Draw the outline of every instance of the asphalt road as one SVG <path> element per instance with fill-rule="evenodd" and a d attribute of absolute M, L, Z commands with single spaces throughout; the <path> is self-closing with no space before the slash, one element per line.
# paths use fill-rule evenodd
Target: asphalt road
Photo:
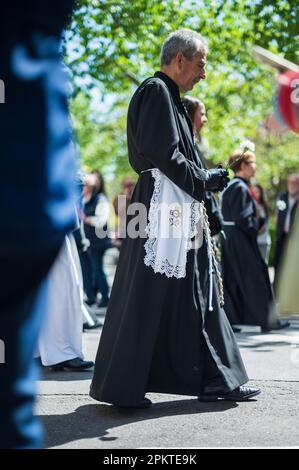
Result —
<path fill-rule="evenodd" d="M 91 399 L 88 394 L 92 371 L 76 373 L 70 372 L 52 372 L 45 370 L 39 385 L 37 412 L 41 417 L 45 428 L 46 448 L 103 448 L 108 449 L 119 448 L 232 447 L 299 447 L 298 407 L 299 387 L 299 318 L 293 316 L 291 328 L 277 333 L 261 334 L 258 328 L 248 327 L 237 337 L 250 379 L 250 384 L 262 388 L 262 394 L 250 402 L 242 403 L 219 402 L 215 403 L 200 403 L 193 397 L 158 394 L 147 394 L 154 404 L 149 410 L 121 411 L 109 405 L 99 403 Z M 93 330 L 83 335 L 85 358 L 94 359 L 101 330 Z"/>

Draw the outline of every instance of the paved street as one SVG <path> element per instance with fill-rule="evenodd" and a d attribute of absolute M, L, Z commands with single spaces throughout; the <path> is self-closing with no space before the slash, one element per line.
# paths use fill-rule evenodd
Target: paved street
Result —
<path fill-rule="evenodd" d="M 39 384 L 39 394 L 38 413 L 42 418 L 46 431 L 46 445 L 50 448 L 126 448 L 149 447 L 214 447 L 299 446 L 298 411 L 299 381 L 299 318 L 294 318 L 291 328 L 280 333 L 261 335 L 256 327 L 247 328 L 245 333 L 238 334 L 238 341 L 248 370 L 252 385 L 256 385 L 262 388 L 263 393 L 252 402 L 236 404 L 227 402 L 206 404 L 200 403 L 193 397 L 156 394 L 148 394 L 154 404 L 150 410 L 120 411 L 108 405 L 96 402 L 87 396 L 92 372 L 51 372 L 46 370 Z M 84 334 L 84 351 L 87 359 L 94 359 L 100 333 L 99 329 Z"/>
<path fill-rule="evenodd" d="M 298 425 L 299 407 L 299 317 L 291 317 L 292 327 L 277 333 L 261 334 L 258 327 L 246 327 L 237 337 L 250 379 L 250 384 L 261 388 L 263 393 L 251 402 L 237 404 L 228 402 L 216 403 L 200 403 L 193 397 L 158 394 L 147 394 L 154 404 L 150 409 L 130 411 L 118 410 L 108 404 L 101 404 L 91 399 L 88 395 L 92 372 L 52 372 L 45 368 L 39 387 L 38 413 L 42 418 L 46 433 L 46 446 L 50 448 L 107 448 L 170 447 L 260 447 L 299 446 L 299 430 Z M 94 360 L 101 331 L 97 329 L 84 333 L 83 338 L 85 358 L 89 360 Z M 105 258 L 105 268 L 111 285 L 115 269 L 117 251 L 110 250 Z M 97 310 L 98 318 L 103 321 L 105 310 Z"/>

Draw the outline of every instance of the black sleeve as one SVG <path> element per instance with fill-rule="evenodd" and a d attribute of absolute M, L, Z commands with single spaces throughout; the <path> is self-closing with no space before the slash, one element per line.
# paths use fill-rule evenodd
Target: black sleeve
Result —
<path fill-rule="evenodd" d="M 212 236 L 217 235 L 222 230 L 223 226 L 223 218 L 218 204 L 215 197 L 211 192 L 207 192 L 205 198 L 205 205 L 207 212 L 209 220 L 211 232 Z"/>
<path fill-rule="evenodd" d="M 40 32 L 49 35 L 59 36 L 61 32 L 67 25 L 70 21 L 72 12 L 75 4 L 75 0 L 8 0 L 1 3 L 0 26 L 0 39 L 7 38 L 11 39 L 16 37 L 23 38 L 34 32 Z"/>
<path fill-rule="evenodd" d="M 158 82 L 149 82 L 140 92 L 138 107 L 139 111 L 134 126 L 136 131 L 135 136 L 136 146 L 141 156 L 150 162 L 153 166 L 157 168 L 179 187 L 192 197 L 199 201 L 203 200 L 204 194 L 203 170 L 199 169 L 195 164 L 187 159 L 179 150 L 179 137 L 174 113 L 170 97 L 166 88 Z"/>
<path fill-rule="evenodd" d="M 252 237 L 257 237 L 258 233 L 258 221 L 255 212 L 254 207 L 254 203 L 248 191 L 244 186 L 238 185 L 231 194 L 230 203 L 232 219 L 240 229 Z"/>

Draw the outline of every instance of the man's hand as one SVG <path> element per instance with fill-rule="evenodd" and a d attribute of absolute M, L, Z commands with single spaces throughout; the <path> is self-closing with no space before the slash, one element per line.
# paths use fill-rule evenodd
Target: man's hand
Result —
<path fill-rule="evenodd" d="M 230 180 L 228 176 L 228 171 L 224 169 L 220 169 L 219 168 L 215 169 L 212 169 L 207 171 L 207 178 L 205 182 L 205 188 L 207 191 L 218 192 L 216 191 L 221 191 L 226 187 Z"/>

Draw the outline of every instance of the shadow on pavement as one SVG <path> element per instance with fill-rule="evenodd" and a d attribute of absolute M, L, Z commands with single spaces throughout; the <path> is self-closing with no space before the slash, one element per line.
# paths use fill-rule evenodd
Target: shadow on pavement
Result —
<path fill-rule="evenodd" d="M 243 331 L 241 333 L 237 333 L 236 336 L 237 341 L 240 348 L 245 348 L 256 349 L 258 353 L 262 348 L 268 348 L 263 350 L 263 352 L 271 352 L 276 349 L 276 347 L 290 346 L 293 345 L 299 345 L 299 321 L 292 321 L 292 318 L 289 319 L 291 323 L 290 327 L 280 330 L 273 330 L 269 333 L 265 333 L 257 332 L 257 327 L 242 327 Z"/>
<path fill-rule="evenodd" d="M 85 439 L 98 438 L 100 442 L 98 448 L 105 448 L 105 442 L 115 441 L 118 437 L 108 436 L 108 429 L 110 434 L 113 429 L 122 426 L 143 421 L 165 417 L 193 414 L 199 414 L 211 412 L 222 412 L 239 406 L 234 402 L 227 402 L 203 403 L 193 399 L 187 399 L 185 400 L 169 401 L 154 403 L 150 409 L 144 410 L 131 410 L 119 409 L 111 405 L 101 404 L 88 404 L 80 406 L 76 411 L 68 414 L 58 415 L 44 415 L 40 417 L 45 427 L 46 447 L 51 447 L 60 446 L 69 442 Z"/>
<path fill-rule="evenodd" d="M 70 381 L 74 381 L 91 380 L 93 375 L 93 369 L 94 368 L 83 371 L 78 372 L 68 371 L 53 371 L 49 369 L 51 368 L 44 367 L 40 374 L 39 381 L 61 381 L 65 382 Z"/>
<path fill-rule="evenodd" d="M 248 342 L 245 341 L 239 342 L 238 341 L 239 347 L 244 348 L 252 348 L 254 349 L 268 347 L 267 352 L 272 352 L 276 347 L 281 346 L 287 346 L 291 344 L 295 344 L 288 341 L 281 341 L 277 342 L 265 341 L 252 341 L 252 340 L 251 336 Z M 299 342 L 299 336 L 298 338 L 298 344 Z"/>

